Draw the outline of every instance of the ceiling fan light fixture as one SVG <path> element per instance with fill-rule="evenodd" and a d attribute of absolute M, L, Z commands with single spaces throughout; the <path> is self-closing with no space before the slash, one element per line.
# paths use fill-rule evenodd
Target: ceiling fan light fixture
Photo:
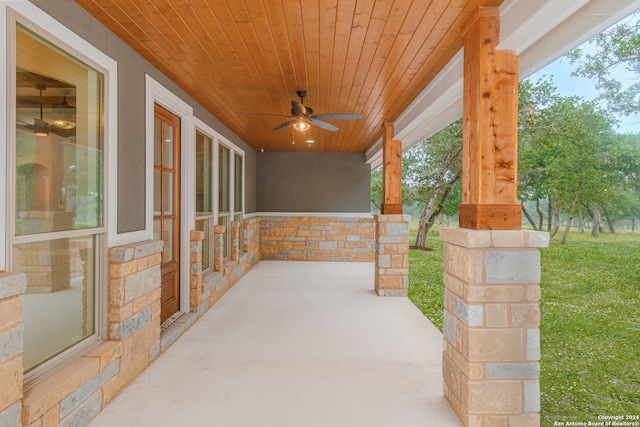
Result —
<path fill-rule="evenodd" d="M 293 124 L 293 128 L 298 131 L 302 132 L 306 131 L 310 128 L 310 124 L 304 121 L 300 121 Z"/>
<path fill-rule="evenodd" d="M 49 128 L 46 122 L 36 119 L 34 121 L 33 129 L 36 136 L 43 137 L 49 136 Z"/>
<path fill-rule="evenodd" d="M 76 124 L 73 122 L 65 120 L 59 119 L 53 122 L 55 126 L 61 129 L 67 130 L 75 128 Z"/>

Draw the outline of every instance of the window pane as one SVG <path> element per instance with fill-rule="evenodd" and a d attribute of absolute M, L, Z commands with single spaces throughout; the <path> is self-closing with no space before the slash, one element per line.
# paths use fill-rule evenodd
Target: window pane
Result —
<path fill-rule="evenodd" d="M 242 157 L 236 153 L 235 157 L 234 174 L 234 212 L 243 212 L 243 166 Z"/>
<path fill-rule="evenodd" d="M 23 361 L 25 372 L 95 333 L 94 279 L 95 263 L 94 235 L 71 239 L 61 239 L 14 245 L 13 250 L 13 271 L 26 273 L 27 279 L 27 287 L 22 299 L 24 314 L 24 346 Z"/>
<path fill-rule="evenodd" d="M 159 119 L 155 118 L 154 121 L 154 166 L 162 166 L 162 139 L 161 130 L 162 124 Z"/>
<path fill-rule="evenodd" d="M 100 285 L 96 262 L 97 244 L 104 241 L 98 233 L 81 237 L 51 239 L 49 233 L 98 228 L 103 226 L 104 146 L 104 75 L 59 49 L 18 24 L 16 31 L 16 135 L 15 156 L 8 164 L 14 164 L 15 211 L 10 213 L 15 219 L 13 235 L 17 243 L 11 247 L 12 271 L 26 273 L 27 285 L 22 301 L 24 313 L 24 345 L 23 360 L 25 371 L 38 372 L 34 368 L 97 333 L 96 310 Z M 21 236 L 38 233 L 27 244 Z"/>
<path fill-rule="evenodd" d="M 162 221 L 160 220 L 154 220 L 153 225 L 153 239 L 156 240 L 162 240 Z"/>
<path fill-rule="evenodd" d="M 196 220 L 196 230 L 200 231 L 204 231 L 205 236 L 202 242 L 202 271 L 209 269 L 210 265 L 210 243 L 211 241 L 209 231 L 210 233 L 210 229 L 209 225 L 210 221 L 209 219 L 205 219 L 201 220 Z"/>
<path fill-rule="evenodd" d="M 219 196 L 219 206 L 218 208 L 219 212 L 230 212 L 230 150 L 220 145 L 219 150 L 219 190 L 218 188 Z"/>
<path fill-rule="evenodd" d="M 196 216 L 203 216 L 213 213 L 212 192 L 212 145 L 213 141 L 208 137 L 196 132 Z"/>
<path fill-rule="evenodd" d="M 164 189 L 164 214 L 173 214 L 173 205 L 174 201 L 173 192 L 173 173 L 166 172 L 162 175 L 164 175 L 164 181 L 163 185 Z"/>
<path fill-rule="evenodd" d="M 164 135 L 163 133 L 164 141 L 164 161 L 163 166 L 167 168 L 173 168 L 174 132 L 174 128 L 168 125 L 169 124 L 164 124 Z"/>
<path fill-rule="evenodd" d="M 103 113 L 102 109 L 103 93 L 103 75 L 59 50 L 23 28 L 18 27 L 16 38 L 17 43 L 16 56 L 16 137 L 15 180 L 16 184 L 15 203 L 16 235 L 101 227 L 103 223 Z"/>
<path fill-rule="evenodd" d="M 161 215 L 162 203 L 162 189 L 161 185 L 162 173 L 160 170 L 154 170 L 154 215 Z"/>

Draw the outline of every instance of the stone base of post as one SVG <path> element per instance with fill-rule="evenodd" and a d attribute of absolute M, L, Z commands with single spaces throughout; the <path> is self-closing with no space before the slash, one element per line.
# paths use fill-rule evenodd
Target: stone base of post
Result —
<path fill-rule="evenodd" d="M 549 237 L 545 232 L 472 230 L 456 228 L 442 228 L 439 236 L 444 242 L 444 267 L 445 301 L 443 329 L 444 341 L 443 361 L 444 391 L 445 396 L 466 427 L 480 427 L 492 425 L 539 427 L 540 394 L 539 381 L 540 363 L 540 308 L 540 254 L 538 248 L 548 247 Z"/>
<path fill-rule="evenodd" d="M 23 388 L 23 314 L 20 294 L 24 293 L 27 287 L 26 275 L 22 273 L 9 273 L 2 271 L 0 275 L 0 350 L 0 399 L 0 426 L 21 426 L 21 419 Z"/>
<path fill-rule="evenodd" d="M 409 244 L 408 245 L 409 233 L 408 224 L 410 215 L 375 215 L 376 227 L 375 282 L 375 292 L 381 296 L 407 296 L 408 290 Z"/>

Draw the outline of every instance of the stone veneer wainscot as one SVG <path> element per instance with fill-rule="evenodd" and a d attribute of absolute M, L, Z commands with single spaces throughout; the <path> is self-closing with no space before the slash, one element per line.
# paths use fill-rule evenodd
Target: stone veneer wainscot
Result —
<path fill-rule="evenodd" d="M 266 260 L 293 261 L 333 261 L 356 262 L 373 262 L 375 251 L 375 219 L 370 217 L 312 216 L 263 216 L 260 220 L 260 247 L 261 259 Z"/>

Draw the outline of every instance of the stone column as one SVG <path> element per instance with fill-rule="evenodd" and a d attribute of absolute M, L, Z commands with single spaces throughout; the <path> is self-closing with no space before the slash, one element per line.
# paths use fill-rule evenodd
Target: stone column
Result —
<path fill-rule="evenodd" d="M 25 293 L 27 281 L 25 273 L 12 273 L 0 272 L 0 426 L 22 426 L 21 419 L 23 388 L 23 314 L 20 294 Z"/>
<path fill-rule="evenodd" d="M 443 367 L 445 396 L 466 427 L 504 426 L 539 427 L 540 394 L 539 387 L 540 334 L 539 330 L 540 316 L 540 256 L 538 248 L 548 247 L 549 237 L 545 232 L 472 230 L 456 228 L 442 228 L 439 237 L 445 242 L 444 255 L 445 304 L 443 330 L 444 338 Z"/>
<path fill-rule="evenodd" d="M 375 291 L 380 296 L 407 296 L 408 288 L 409 246 L 408 242 L 409 236 L 408 223 L 410 219 L 410 215 L 375 215 L 376 227 L 375 280 Z"/>
<path fill-rule="evenodd" d="M 244 250 L 248 255 L 250 265 L 253 266 L 260 260 L 260 225 L 261 217 L 255 217 L 253 218 L 243 220 L 243 231 L 242 235 L 244 240 L 243 244 Z"/>
<path fill-rule="evenodd" d="M 190 235 L 190 309 L 200 314 L 200 308 L 203 302 L 202 297 L 203 292 L 202 289 L 202 278 L 203 274 L 202 269 L 202 252 L 205 235 L 204 231 L 191 230 Z"/>
<path fill-rule="evenodd" d="M 108 332 L 108 339 L 115 341 L 122 341 L 125 349 L 132 349 L 120 363 L 120 370 L 128 372 L 132 379 L 149 365 L 159 353 L 161 295 L 161 269 L 163 242 L 150 240 L 132 244 L 109 248 Z M 122 384 L 115 384 L 113 394 L 117 393 Z"/>
<path fill-rule="evenodd" d="M 222 225 L 214 225 L 214 271 L 219 272 L 224 272 L 224 235 L 226 227 Z"/>
<path fill-rule="evenodd" d="M 239 252 L 240 226 L 240 222 L 233 221 L 231 224 L 231 240 L 230 259 L 237 261 L 239 258 Z"/>

